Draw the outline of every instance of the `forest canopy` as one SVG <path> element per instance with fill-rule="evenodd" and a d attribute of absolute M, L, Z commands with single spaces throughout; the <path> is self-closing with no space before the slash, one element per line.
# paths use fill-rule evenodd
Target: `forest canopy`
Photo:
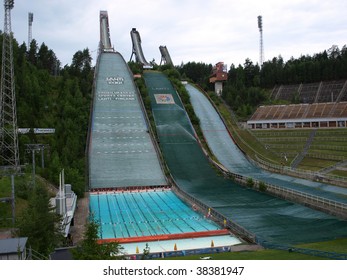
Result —
<path fill-rule="evenodd" d="M 24 42 L 21 46 L 14 39 L 13 46 L 15 85 L 18 128 L 55 128 L 55 134 L 47 135 L 41 135 L 32 133 L 19 135 L 20 163 L 27 166 L 31 171 L 31 155 L 26 150 L 26 144 L 45 144 L 45 168 L 41 168 L 41 156 L 36 156 L 36 172 L 57 185 L 60 171 L 64 168 L 66 176 L 65 181 L 72 184 L 74 190 L 80 198 L 85 190 L 85 151 L 90 109 L 94 70 L 90 53 L 87 48 L 74 54 L 71 64 L 63 67 L 53 51 L 44 43 L 40 45 L 33 39 L 28 49 Z M 2 35 L 1 33 L 0 44 L 2 44 Z"/>
<path fill-rule="evenodd" d="M 269 98 L 269 92 L 275 85 L 288 84 L 309 83 L 333 80 L 347 79 L 347 47 L 345 44 L 341 50 L 338 46 L 334 45 L 328 49 L 314 55 L 303 55 L 298 58 L 291 57 L 286 63 L 281 56 L 275 57 L 263 63 L 261 67 L 257 64 L 253 63 L 249 58 L 246 58 L 244 64 L 236 66 L 233 63 L 229 68 L 228 75 L 228 79 L 224 85 L 222 97 L 226 102 L 235 112 L 241 120 L 246 120 L 256 108 L 261 104 L 267 104 L 272 102 Z M 209 84 L 209 79 L 212 69 L 212 65 L 203 63 L 189 62 L 176 67 L 181 75 L 182 79 L 189 79 L 193 82 L 199 84 L 204 90 L 213 91 L 213 84 Z"/>

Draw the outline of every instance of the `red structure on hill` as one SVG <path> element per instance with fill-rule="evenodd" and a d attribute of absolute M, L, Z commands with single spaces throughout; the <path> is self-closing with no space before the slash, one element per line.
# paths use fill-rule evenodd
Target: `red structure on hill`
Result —
<path fill-rule="evenodd" d="M 222 62 L 218 62 L 213 68 L 212 73 L 209 80 L 210 82 L 215 84 L 215 92 L 217 95 L 221 95 L 223 88 L 223 82 L 227 80 L 228 79 L 227 66 Z"/>

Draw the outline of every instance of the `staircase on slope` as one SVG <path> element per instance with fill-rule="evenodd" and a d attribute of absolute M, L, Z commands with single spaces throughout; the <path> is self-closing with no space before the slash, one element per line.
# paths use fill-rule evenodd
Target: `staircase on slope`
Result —
<path fill-rule="evenodd" d="M 341 161 L 331 166 L 324 168 L 319 171 L 320 174 L 326 174 L 338 168 L 338 167 L 342 167 L 347 166 L 347 160 L 343 161 Z"/>
<path fill-rule="evenodd" d="M 300 152 L 291 165 L 291 169 L 292 168 L 296 169 L 297 167 L 304 158 L 306 155 L 313 141 L 316 134 L 316 129 L 315 129 L 313 130 L 312 130 L 308 139 L 302 151 Z"/>

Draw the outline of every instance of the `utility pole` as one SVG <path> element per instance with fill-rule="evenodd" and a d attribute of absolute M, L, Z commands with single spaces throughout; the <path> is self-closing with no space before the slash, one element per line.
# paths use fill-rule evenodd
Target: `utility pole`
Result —
<path fill-rule="evenodd" d="M 43 144 L 26 144 L 26 152 L 30 153 L 31 151 L 32 155 L 32 166 L 33 172 L 32 170 L 33 176 L 33 187 L 35 187 L 35 179 L 36 173 L 35 166 L 35 153 L 37 153 L 41 151 L 41 167 L 44 168 L 44 150 L 47 145 Z"/>
<path fill-rule="evenodd" d="M 1 81 L 0 96 L 0 165 L 11 167 L 16 172 L 18 172 L 20 167 L 19 159 L 18 138 L 16 107 L 15 86 L 13 60 L 12 35 L 11 26 L 11 11 L 14 5 L 14 0 L 4 0 L 5 11 L 4 22 L 3 44 L 2 55 Z"/>

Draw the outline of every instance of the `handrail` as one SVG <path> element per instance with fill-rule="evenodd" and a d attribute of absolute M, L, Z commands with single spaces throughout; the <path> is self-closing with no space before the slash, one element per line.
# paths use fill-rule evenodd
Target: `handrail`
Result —
<path fill-rule="evenodd" d="M 347 204 L 330 199 L 324 198 L 318 196 L 295 190 L 288 188 L 281 187 L 273 184 L 267 183 L 245 176 L 220 169 L 225 175 L 231 177 L 240 184 L 245 186 L 250 187 L 248 182 L 252 182 L 252 186 L 260 191 L 266 191 L 267 192 L 273 195 L 279 196 L 279 194 L 283 194 L 279 197 L 282 197 L 287 200 L 290 200 L 287 195 L 295 196 L 294 201 L 296 202 L 315 209 L 319 208 L 320 210 L 327 211 L 331 214 L 347 219 Z M 303 201 L 299 201 L 298 197 L 305 200 Z M 265 189 L 261 190 L 261 183 Z M 219 167 L 217 164 L 216 166 L 218 169 Z M 327 206 L 330 209 L 326 209 Z"/>

